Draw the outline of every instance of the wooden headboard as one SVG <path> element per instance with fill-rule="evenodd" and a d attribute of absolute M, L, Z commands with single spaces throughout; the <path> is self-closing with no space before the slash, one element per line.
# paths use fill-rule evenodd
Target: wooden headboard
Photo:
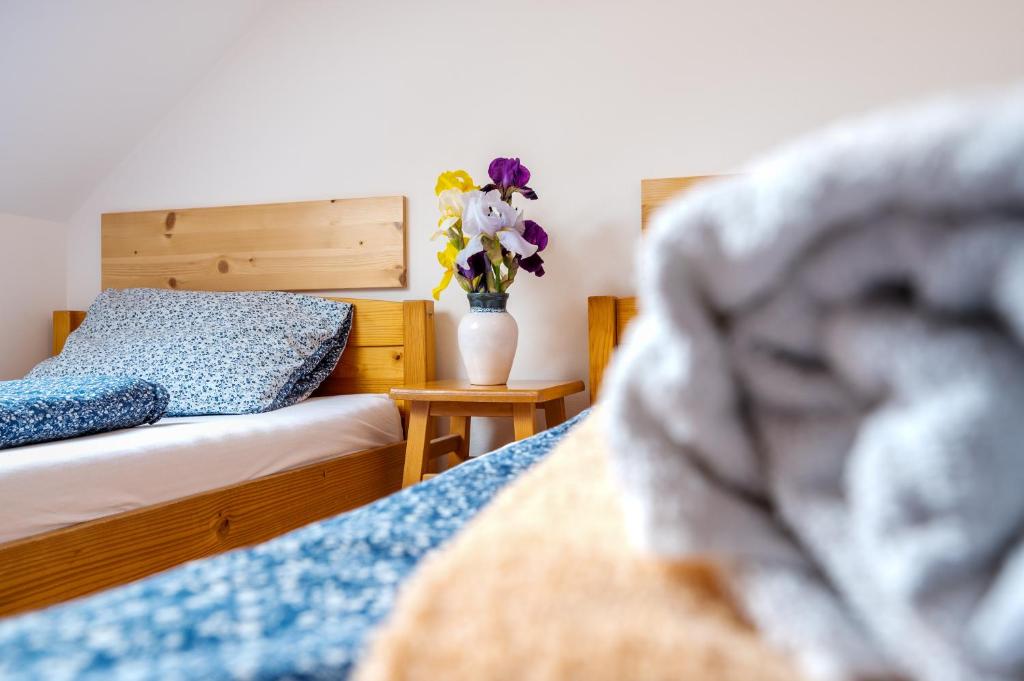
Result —
<path fill-rule="evenodd" d="M 284 203 L 112 213 L 102 215 L 102 284 L 104 288 L 142 287 L 224 291 L 274 290 L 297 291 L 405 287 L 406 281 L 405 222 L 405 197 L 394 196 Z"/>
<path fill-rule="evenodd" d="M 697 184 L 715 178 L 727 177 L 727 175 L 700 175 L 694 176 L 667 178 L 647 179 L 641 180 L 641 224 L 642 230 L 647 230 L 651 218 L 659 208 L 687 191 Z"/>

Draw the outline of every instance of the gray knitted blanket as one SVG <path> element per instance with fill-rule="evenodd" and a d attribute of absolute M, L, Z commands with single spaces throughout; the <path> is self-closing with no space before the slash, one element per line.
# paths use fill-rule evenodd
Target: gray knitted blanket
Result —
<path fill-rule="evenodd" d="M 755 163 L 742 175 L 702 187 L 661 213 L 643 248 L 639 292 L 641 312 L 614 364 L 607 397 L 631 534 L 644 549 L 666 556 L 713 555 L 719 559 L 739 602 L 769 640 L 793 654 L 813 679 L 1024 680 L 1024 89 L 966 100 L 949 99 L 835 126 Z"/>

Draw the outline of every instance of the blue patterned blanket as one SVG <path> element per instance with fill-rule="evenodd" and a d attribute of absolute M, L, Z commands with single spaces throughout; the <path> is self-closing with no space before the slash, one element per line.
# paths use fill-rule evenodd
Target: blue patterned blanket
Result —
<path fill-rule="evenodd" d="M 167 390 L 155 383 L 127 377 L 89 376 L 58 378 L 34 378 L 0 382 L 0 449 L 155 423 L 165 414 L 169 398 Z"/>
<path fill-rule="evenodd" d="M 187 564 L 159 575 L 70 604 L 0 622 L 0 678 L 97 681 L 235 679 L 258 681 L 345 679 L 354 666 L 369 633 L 390 611 L 400 584 L 426 554 L 444 543 L 503 487 L 546 454 L 584 414 L 560 426 L 464 464 L 447 473 L 356 510 L 314 524 L 258 546 Z"/>

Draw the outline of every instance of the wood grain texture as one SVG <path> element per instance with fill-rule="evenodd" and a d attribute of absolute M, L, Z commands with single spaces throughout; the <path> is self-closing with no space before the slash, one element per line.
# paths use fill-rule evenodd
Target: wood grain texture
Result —
<path fill-rule="evenodd" d="M 463 447 L 464 440 L 461 435 L 453 433 L 431 439 L 427 449 L 427 459 L 435 459 L 451 453 L 457 454 Z"/>
<path fill-rule="evenodd" d="M 619 298 L 608 296 L 588 297 L 588 344 L 590 367 L 590 386 L 591 404 L 596 403 L 600 395 L 605 373 L 613 355 L 614 350 L 622 339 L 625 329 L 637 313 L 636 299 L 632 297 Z"/>
<path fill-rule="evenodd" d="M 542 405 L 545 415 L 545 428 L 551 428 L 561 424 L 566 420 L 566 409 L 564 399 L 561 398 L 547 402 Z"/>
<path fill-rule="evenodd" d="M 405 356 L 405 373 L 406 383 L 420 383 L 433 380 L 435 372 L 435 360 L 434 311 L 433 302 L 428 300 L 418 300 L 403 302 L 403 317 L 408 351 Z"/>
<path fill-rule="evenodd" d="M 358 394 L 365 393 L 387 393 L 392 387 L 404 384 L 408 353 L 421 357 L 427 352 L 421 332 L 417 334 L 406 329 L 406 305 L 431 304 L 431 301 L 388 301 L 352 298 L 331 298 L 352 304 L 354 308 L 353 326 L 348 343 L 336 368 L 317 390 L 315 395 Z"/>
<path fill-rule="evenodd" d="M 616 328 L 617 344 L 623 340 L 626 328 L 638 313 L 637 301 L 635 297 L 622 297 L 615 299 L 616 313 Z"/>
<path fill-rule="evenodd" d="M 513 418 L 514 436 L 516 441 L 522 440 L 535 434 L 536 432 L 536 404 L 530 403 L 517 403 L 513 405 Z"/>
<path fill-rule="evenodd" d="M 512 417 L 512 405 L 508 403 L 500 403 L 465 401 L 463 402 L 437 402 L 431 403 L 430 415 L 443 417 L 460 416 L 497 417 Z"/>
<path fill-rule="evenodd" d="M 646 230 L 653 215 L 659 208 L 690 189 L 697 184 L 718 177 L 726 177 L 719 175 L 701 175 L 684 177 L 645 179 L 641 181 L 641 214 L 642 230 Z"/>
<path fill-rule="evenodd" d="M 411 404 L 409 419 L 408 436 L 404 460 L 402 487 L 408 487 L 419 483 L 426 471 L 427 451 L 429 440 L 430 403 L 425 402 L 416 402 Z"/>
<path fill-rule="evenodd" d="M 0 616 L 42 607 L 142 578 L 189 560 L 264 541 L 311 522 L 363 505 L 400 488 L 405 450 L 405 442 L 359 452 L 217 490 L 88 522 L 0 546 Z"/>
<path fill-rule="evenodd" d="M 351 303 L 356 310 L 348 342 L 348 347 L 371 347 L 405 345 L 404 304 L 396 301 L 353 298 L 340 298 L 330 297 L 328 299 Z M 418 301 L 426 303 L 431 301 Z"/>
<path fill-rule="evenodd" d="M 86 315 L 85 311 L 65 310 L 54 311 L 52 315 L 52 332 L 53 336 L 52 351 L 53 356 L 58 355 L 62 351 L 68 337 L 84 320 Z"/>
<path fill-rule="evenodd" d="M 102 215 L 102 287 L 143 287 L 222 291 L 398 288 L 406 286 L 405 197 L 383 197 L 117 213 Z"/>
<path fill-rule="evenodd" d="M 407 351 L 404 356 L 404 384 L 418 384 L 434 380 L 435 374 L 435 348 L 434 309 L 432 301 L 404 301 L 403 306 L 403 325 L 407 340 L 406 345 Z M 409 402 L 398 399 L 399 408 L 402 414 L 404 422 L 408 425 L 410 411 Z"/>
<path fill-rule="evenodd" d="M 510 381 L 507 385 L 485 386 L 474 385 L 464 380 L 439 380 L 419 384 L 413 383 L 394 388 L 391 392 L 391 398 L 414 401 L 427 401 L 432 403 L 453 402 L 496 403 L 503 404 L 526 403 L 537 404 L 583 391 L 584 385 L 582 381 Z"/>
<path fill-rule="evenodd" d="M 345 349 L 335 370 L 321 385 L 317 392 L 318 395 L 331 394 L 387 393 L 391 387 L 404 384 L 404 345 L 375 347 L 353 346 Z"/>
<path fill-rule="evenodd" d="M 599 396 L 604 374 L 611 359 L 612 353 L 618 342 L 616 318 L 616 298 L 611 296 L 595 296 L 588 298 L 588 345 L 590 398 L 592 404 L 596 404 Z"/>

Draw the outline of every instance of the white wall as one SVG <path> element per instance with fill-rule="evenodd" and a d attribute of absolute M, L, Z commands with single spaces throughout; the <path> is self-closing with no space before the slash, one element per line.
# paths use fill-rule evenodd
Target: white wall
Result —
<path fill-rule="evenodd" d="M 0 288 L 0 381 L 20 378 L 35 364 L 48 356 L 51 346 L 51 311 L 66 308 L 66 241 L 65 226 L 60 223 L 0 213 L 0 274 L 2 281 Z"/>
<path fill-rule="evenodd" d="M 133 149 L 168 108 L 178 103 L 191 86 L 211 69 L 245 31 L 268 0 L 174 0 L 170 2 L 140 2 L 136 0 L 2 0 L 0 8 L 0 212 L 64 221 L 88 196 L 93 187 Z"/>
<path fill-rule="evenodd" d="M 442 169 L 466 168 L 482 181 L 488 160 L 497 155 L 519 155 L 532 171 L 541 199 L 526 208 L 551 234 L 546 278 L 519 277 L 509 307 L 521 324 L 520 349 L 512 377 L 583 377 L 587 371 L 585 301 L 589 294 L 632 294 L 632 256 L 639 234 L 639 184 L 640 178 L 725 171 L 781 140 L 840 115 L 936 91 L 1024 77 L 1024 4 L 1018 0 L 821 2 L 817 0 L 699 2 L 695 0 L 460 2 L 437 0 L 433 2 L 274 2 L 234 50 L 93 193 L 71 220 L 68 292 L 73 306 L 86 306 L 99 288 L 99 213 L 109 211 L 402 193 L 409 197 L 409 289 L 363 294 L 396 298 L 427 297 L 440 274 L 428 236 L 435 225 L 434 179 Z M 438 305 L 439 374 L 461 374 L 453 332 L 466 303 L 454 285 Z"/>

